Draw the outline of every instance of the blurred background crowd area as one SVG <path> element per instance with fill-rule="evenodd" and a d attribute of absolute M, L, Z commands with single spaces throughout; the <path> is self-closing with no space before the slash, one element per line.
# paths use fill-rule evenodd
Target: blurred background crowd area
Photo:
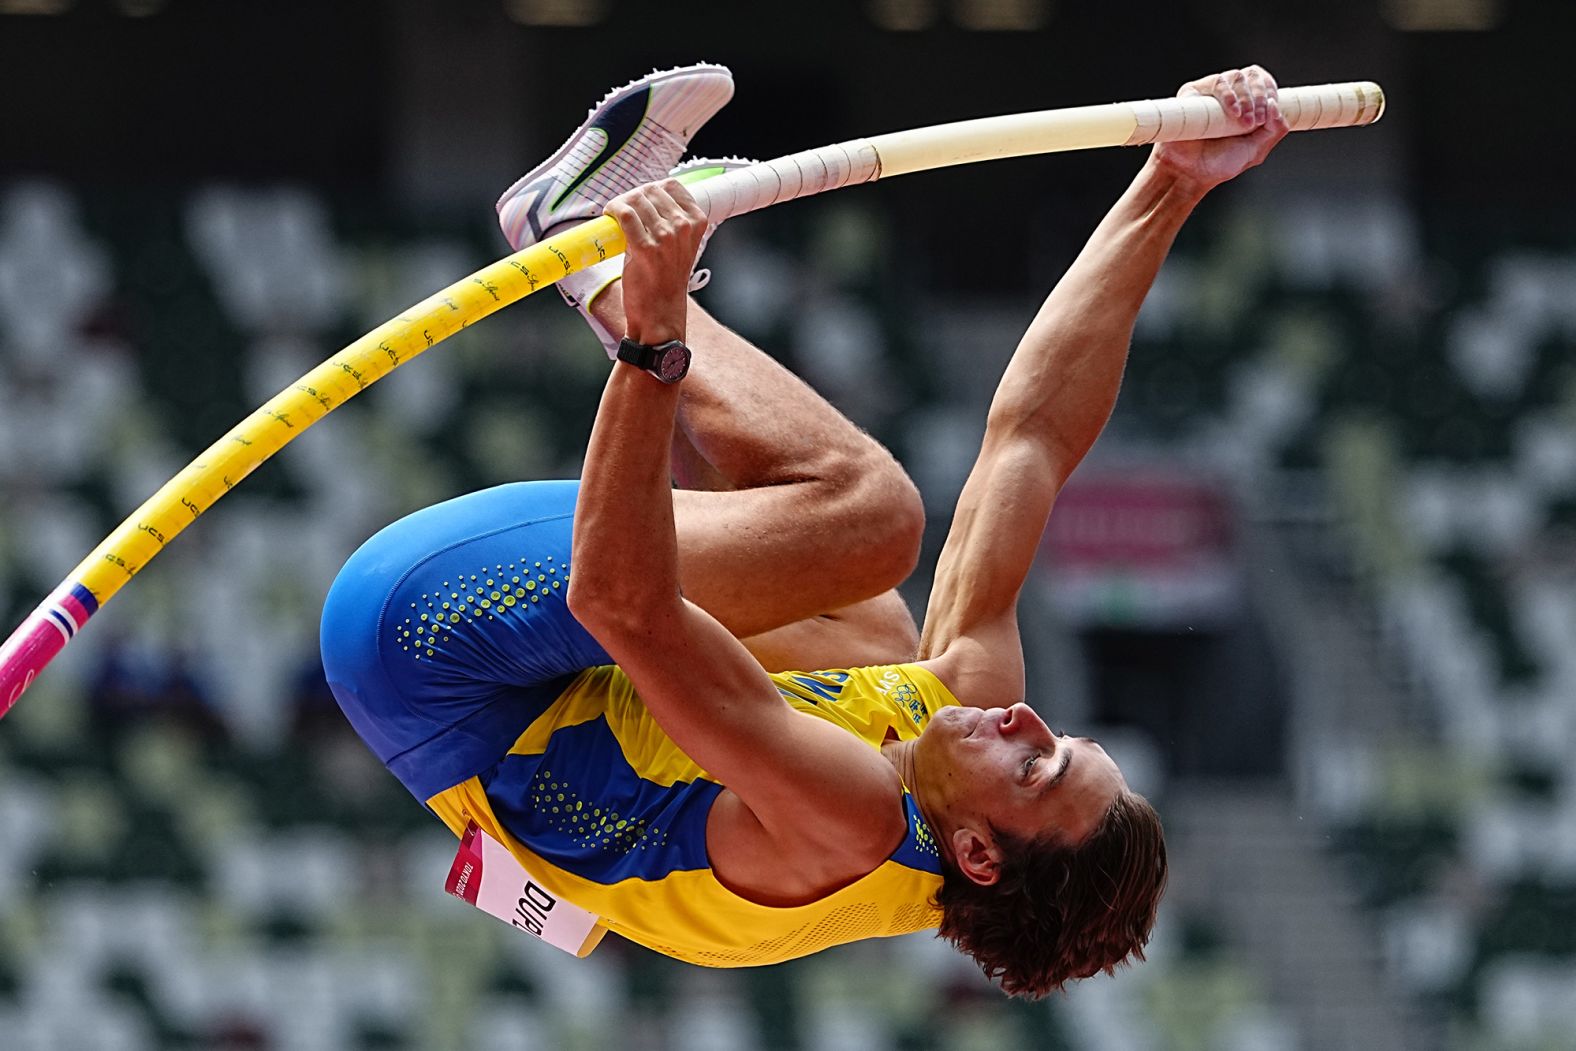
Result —
<path fill-rule="evenodd" d="M 0 1045 L 7 1049 L 621 1048 L 686 1051 L 965 1051 L 988 1048 L 1540 1051 L 1576 1047 L 1576 591 L 1576 212 L 1566 200 L 1574 163 L 1546 144 L 1571 137 L 1576 117 L 1552 107 L 1576 13 L 1555 0 L 1372 0 L 1294 12 L 1245 3 L 1148 4 L 1118 15 L 1050 0 L 887 0 L 760 9 L 742 26 L 711 5 L 498 0 L 203 5 L 179 0 L 0 0 L 0 51 L 13 97 L 0 121 L 0 608 L 7 632 L 123 517 L 238 419 L 354 337 L 505 252 L 489 208 L 496 193 L 558 144 L 602 91 L 647 69 L 705 58 L 734 67 L 739 96 L 696 140 L 699 152 L 774 155 L 857 135 L 1017 110 L 1162 95 L 1203 71 L 1258 59 L 1290 83 L 1377 79 L 1391 104 L 1380 126 L 1303 136 L 1206 204 L 1180 241 L 1141 317 L 1118 415 L 1055 512 L 1023 604 L 1033 702 L 1054 726 L 1095 733 L 1166 817 L 1174 876 L 1148 963 L 1039 1004 L 1010 1003 L 934 938 L 860 944 L 780 967 L 719 973 L 677 965 L 614 938 L 577 963 L 442 895 L 455 841 L 364 751 L 327 695 L 316 650 L 321 599 L 343 559 L 380 526 L 427 503 L 514 478 L 575 476 L 607 365 L 593 337 L 551 293 L 474 326 L 358 397 L 237 487 L 104 610 L 0 726 Z M 892 448 L 921 485 L 932 518 L 925 559 L 906 592 L 918 612 L 1001 367 L 1040 301 L 1142 158 L 1106 150 L 924 174 L 740 218 L 715 237 L 704 304 L 787 363 Z"/>

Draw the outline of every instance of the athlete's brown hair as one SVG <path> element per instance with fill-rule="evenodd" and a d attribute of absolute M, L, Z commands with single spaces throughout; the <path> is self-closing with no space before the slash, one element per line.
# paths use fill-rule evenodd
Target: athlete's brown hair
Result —
<path fill-rule="evenodd" d="M 1131 955 L 1142 961 L 1167 879 L 1166 847 L 1158 815 L 1144 797 L 1125 790 L 1111 805 L 1097 827 L 1082 843 L 1068 844 L 1052 834 L 1028 841 L 993 830 L 1002 853 L 999 879 L 992 885 L 979 885 L 949 862 L 944 866 L 944 882 L 935 899 L 944 913 L 938 934 L 975 959 L 985 973 L 1011 995 L 1037 998 L 1062 988 L 1067 981 L 1113 971 Z"/>

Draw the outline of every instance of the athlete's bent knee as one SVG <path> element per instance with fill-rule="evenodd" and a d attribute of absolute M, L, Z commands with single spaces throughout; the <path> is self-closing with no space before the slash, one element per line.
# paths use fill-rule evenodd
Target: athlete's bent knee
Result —
<path fill-rule="evenodd" d="M 881 449 L 883 464 L 862 474 L 855 486 L 857 533 L 863 540 L 859 556 L 869 575 L 877 580 L 882 591 L 895 587 L 911 574 L 919 559 L 925 526 L 925 512 L 918 489 L 896 460 Z"/>

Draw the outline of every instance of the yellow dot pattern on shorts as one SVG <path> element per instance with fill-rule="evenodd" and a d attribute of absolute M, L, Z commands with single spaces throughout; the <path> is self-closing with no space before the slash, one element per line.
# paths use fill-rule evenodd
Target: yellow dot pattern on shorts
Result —
<path fill-rule="evenodd" d="M 445 646 L 467 627 L 482 621 L 522 615 L 546 599 L 563 598 L 569 578 L 569 564 L 549 557 L 539 561 L 520 556 L 515 562 L 478 567 L 476 573 L 466 573 L 441 582 L 438 588 L 409 603 L 408 615 L 392 628 L 395 643 L 417 661 L 442 657 Z"/>
<path fill-rule="evenodd" d="M 550 770 L 540 769 L 529 786 L 529 797 L 535 814 L 580 848 L 624 854 L 669 845 L 668 833 L 644 819 L 629 818 L 612 809 L 597 806 L 595 800 L 583 799 L 565 779 L 556 778 Z"/>

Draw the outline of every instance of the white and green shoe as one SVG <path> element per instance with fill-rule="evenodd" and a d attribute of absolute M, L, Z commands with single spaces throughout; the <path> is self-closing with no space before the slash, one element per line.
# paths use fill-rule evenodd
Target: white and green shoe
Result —
<path fill-rule="evenodd" d="M 701 64 L 652 73 L 612 91 L 590 110 L 586 120 L 553 156 L 512 185 L 496 204 L 501 230 L 515 251 L 539 242 L 559 226 L 596 218 L 613 197 L 637 186 L 667 177 L 686 151 L 693 134 L 731 99 L 734 90 L 731 72 L 721 65 Z"/>

